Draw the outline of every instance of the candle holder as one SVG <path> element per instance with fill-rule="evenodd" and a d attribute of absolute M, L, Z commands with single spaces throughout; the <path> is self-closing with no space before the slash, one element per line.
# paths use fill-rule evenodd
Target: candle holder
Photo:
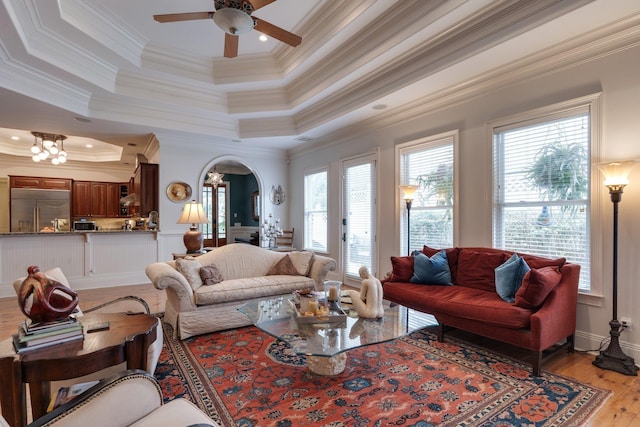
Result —
<path fill-rule="evenodd" d="M 341 307 L 340 303 L 341 291 L 342 282 L 338 281 L 330 280 L 324 282 L 324 292 L 326 301 L 330 311 L 341 312 Z"/>
<path fill-rule="evenodd" d="M 272 214 L 269 214 L 267 220 L 266 218 L 264 222 L 262 228 L 262 240 L 268 242 L 268 246 L 271 250 L 276 247 L 276 243 L 277 237 L 283 235 L 283 231 L 279 224 L 281 220 L 277 219 L 274 220 Z"/>

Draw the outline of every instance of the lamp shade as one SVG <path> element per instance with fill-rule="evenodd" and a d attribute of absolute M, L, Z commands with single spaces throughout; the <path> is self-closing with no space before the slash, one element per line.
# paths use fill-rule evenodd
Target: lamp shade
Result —
<path fill-rule="evenodd" d="M 254 25 L 253 19 L 248 14 L 241 10 L 230 7 L 226 7 L 216 11 L 213 17 L 214 22 L 224 31 L 229 34 L 237 35 L 246 33 L 253 29 Z"/>
<path fill-rule="evenodd" d="M 403 193 L 403 199 L 406 200 L 413 200 L 415 194 L 419 186 L 415 185 L 400 185 L 400 188 Z"/>
<path fill-rule="evenodd" d="M 209 223 L 208 219 L 204 212 L 202 204 L 193 200 L 190 202 L 185 204 L 181 215 L 177 222 L 179 224 L 202 224 Z"/>
<path fill-rule="evenodd" d="M 629 183 L 628 177 L 631 171 L 638 162 L 635 160 L 627 160 L 629 161 L 613 162 L 605 162 L 594 165 L 604 174 L 605 178 L 604 185 L 608 187 L 623 187 Z"/>
<path fill-rule="evenodd" d="M 210 223 L 204 212 L 202 204 L 192 200 L 192 201 L 184 205 L 181 217 L 177 221 L 178 224 L 191 224 L 190 229 L 184 234 L 183 239 L 188 254 L 191 253 L 199 253 L 202 249 L 203 239 L 202 232 L 197 228 L 196 224 L 201 224 Z"/>

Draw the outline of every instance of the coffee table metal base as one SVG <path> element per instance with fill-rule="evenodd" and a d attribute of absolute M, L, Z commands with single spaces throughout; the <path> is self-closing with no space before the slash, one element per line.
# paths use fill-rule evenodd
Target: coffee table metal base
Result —
<path fill-rule="evenodd" d="M 307 356 L 307 367 L 312 372 L 321 375 L 330 376 L 337 375 L 343 372 L 345 368 L 347 359 L 347 353 L 341 353 L 331 357 L 323 356 Z"/>

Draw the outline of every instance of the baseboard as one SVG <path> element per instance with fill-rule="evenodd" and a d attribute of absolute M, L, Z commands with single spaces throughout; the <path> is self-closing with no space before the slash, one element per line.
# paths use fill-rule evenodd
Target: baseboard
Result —
<path fill-rule="evenodd" d="M 579 331 L 577 331 L 575 335 L 575 349 L 581 351 L 589 352 L 595 356 L 599 353 L 600 348 L 602 345 L 602 350 L 606 349 L 608 342 L 609 336 L 602 336 Z M 620 346 L 625 354 L 633 358 L 638 366 L 640 362 L 640 345 L 634 344 L 623 340 L 619 340 Z"/>

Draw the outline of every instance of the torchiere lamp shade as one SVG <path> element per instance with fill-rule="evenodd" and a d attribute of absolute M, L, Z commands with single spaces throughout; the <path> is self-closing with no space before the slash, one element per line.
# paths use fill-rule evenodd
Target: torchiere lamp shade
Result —
<path fill-rule="evenodd" d="M 203 242 L 202 232 L 198 228 L 197 224 L 204 224 L 210 222 L 205 213 L 202 204 L 193 200 L 190 202 L 185 204 L 181 215 L 177 223 L 180 224 L 191 224 L 190 229 L 183 235 L 183 241 L 188 253 L 197 253 L 201 251 Z"/>

